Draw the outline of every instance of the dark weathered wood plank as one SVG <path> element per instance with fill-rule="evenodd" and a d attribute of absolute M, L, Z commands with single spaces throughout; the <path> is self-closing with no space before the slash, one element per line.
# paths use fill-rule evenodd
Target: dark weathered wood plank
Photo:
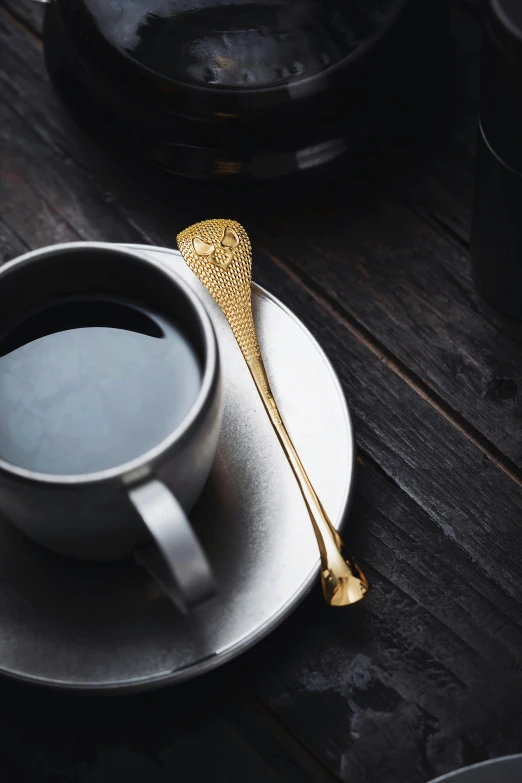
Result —
<path fill-rule="evenodd" d="M 502 590 L 493 582 L 503 567 L 502 556 L 489 581 L 480 570 L 504 535 L 498 532 L 507 516 L 502 501 L 511 483 L 482 458 L 470 462 L 465 439 L 457 445 L 448 426 L 417 406 L 407 387 L 393 390 L 394 383 L 384 372 L 381 386 L 367 356 L 358 356 L 357 335 L 343 336 L 337 315 L 317 306 L 315 296 L 307 296 L 295 280 L 286 280 L 284 269 L 257 263 L 259 278 L 303 317 L 327 347 L 351 400 L 359 443 L 408 491 L 413 471 L 423 486 L 416 499 L 423 507 L 447 499 L 442 529 L 433 526 L 433 505 L 429 516 L 398 492 L 379 471 L 364 461 L 359 470 L 358 497 L 351 519 L 349 543 L 363 555 L 374 588 L 360 614 L 327 613 L 316 595 L 259 655 L 276 663 L 265 673 L 262 669 L 256 679 L 259 695 L 304 743 L 342 779 L 354 783 L 366 780 L 385 783 L 422 782 L 451 769 L 492 756 L 519 750 L 520 734 L 509 727 L 519 720 L 521 601 L 508 597 L 517 568 Z M 476 501 L 479 528 L 490 528 L 491 551 L 470 559 L 463 553 L 473 535 L 467 523 Z M 517 489 L 509 528 L 517 545 L 521 498 Z M 465 481 L 436 486 L 433 474 L 448 480 L 451 473 L 471 469 Z M 467 486 L 475 471 L 477 482 L 467 496 Z M 462 493 L 466 496 L 462 506 L 450 508 Z M 396 462 L 395 448 L 401 453 L 404 461 Z M 496 500 L 488 510 L 487 494 Z M 418 427 L 420 441 L 411 440 Z M 449 542 L 457 532 L 457 546 Z"/>
<path fill-rule="evenodd" d="M 0 220 L 0 264 L 15 257 L 24 253 L 29 249 L 22 238 L 15 233 L 11 228 Z"/>
<path fill-rule="evenodd" d="M 0 86 L 0 219 L 22 242 L 26 241 L 27 225 L 33 226 L 31 247 L 81 239 L 104 239 L 108 232 L 117 236 L 122 241 L 136 241 L 142 238 L 142 234 L 114 215 L 111 206 L 104 202 L 97 187 L 78 169 L 63 162 L 68 177 L 59 177 L 56 165 L 57 155 L 46 145 L 38 144 L 34 133 L 19 114 L 13 110 L 7 100 L 2 100 L 3 95 Z"/>
<path fill-rule="evenodd" d="M 404 190 L 415 191 L 415 167 L 411 166 L 407 176 L 400 166 L 395 182 L 405 183 L 399 196 L 352 174 L 348 181 L 330 182 L 326 193 L 320 193 L 323 204 L 305 205 L 297 213 L 286 203 L 284 224 L 272 217 L 265 245 L 269 251 L 294 267 L 335 301 L 345 312 L 361 322 L 372 335 L 499 450 L 517 465 L 521 464 L 522 421 L 517 391 L 521 381 L 518 360 L 518 334 L 509 334 L 500 318 L 486 316 L 472 289 L 467 252 L 404 205 Z M 41 55 L 37 42 L 28 39 L 22 30 L 4 25 L 1 31 L 6 76 L 3 85 L 5 98 L 20 114 L 24 112 L 35 134 L 57 150 L 80 156 L 78 146 L 63 125 L 42 72 Z M 160 205 L 152 216 L 157 204 L 145 193 L 133 204 L 129 189 L 118 206 L 141 232 L 154 241 L 173 244 L 175 233 L 191 215 L 203 215 L 195 187 L 173 186 L 172 206 Z M 264 239 L 256 228 L 256 194 L 239 211 L 256 239 Z M 436 161 L 435 177 L 442 169 L 451 172 L 451 158 Z M 451 185 L 448 179 L 441 192 L 440 201 L 447 203 L 445 192 Z M 214 203 L 223 203 L 222 194 L 214 188 Z M 432 198 L 425 187 L 421 209 Z M 167 214 L 176 204 L 176 215 Z M 151 201 L 147 217 L 145 201 Z M 430 175 L 422 174 L 421 183 Z"/>
<path fill-rule="evenodd" d="M 518 566 L 521 554 L 517 531 L 522 501 L 521 488 L 483 458 L 483 454 L 387 366 L 341 312 L 328 309 L 285 270 L 260 253 L 255 255 L 258 280 L 277 292 L 315 331 L 333 359 L 352 404 L 359 443 L 419 505 L 413 503 L 374 471 L 353 517 L 351 541 L 364 558 L 375 590 L 365 610 L 344 618 L 327 613 L 317 597 L 305 624 L 313 630 L 300 637 L 294 624 L 271 654 L 253 653 L 254 661 L 267 661 L 257 693 L 313 753 L 337 775 L 358 782 L 371 770 L 376 781 L 418 781 L 487 752 L 487 738 L 493 727 L 516 721 L 520 694 L 515 664 L 518 647 L 519 607 L 510 596 L 521 597 Z M 57 181 L 68 181 L 70 165 L 42 139 L 35 138 L 35 156 L 45 147 Z M 71 227 L 82 226 L 84 232 L 105 227 L 104 216 L 70 213 Z M 29 245 L 40 231 L 36 209 L 27 213 L 24 234 Z M 39 179 L 23 157 L 14 157 L 21 180 Z M 515 671 L 508 683 L 494 675 L 489 661 L 501 662 L 500 671 Z M 127 222 L 112 210 L 107 216 L 109 233 Z M 66 191 L 62 185 L 53 195 L 56 214 Z M 254 680 L 259 663 L 255 664 L 247 677 Z M 395 679 L 400 695 L 394 696 Z M 75 176 L 89 178 L 75 169 Z"/>
<path fill-rule="evenodd" d="M 36 39 L 32 39 L 0 9 L 0 144 L 0 217 L 18 236 L 23 237 L 26 223 L 31 223 L 37 227 L 32 246 L 82 239 L 103 239 L 108 231 L 116 233 L 121 241 L 135 241 L 143 238 L 141 233 L 114 214 L 114 208 L 95 183 L 53 143 L 53 125 L 49 130 L 48 143 L 42 144 L 41 135 L 37 132 L 38 121 L 28 123 L 27 110 L 31 98 L 45 89 L 49 103 L 56 114 L 57 104 L 49 90 L 44 71 L 36 73 L 27 69 L 28 62 L 41 57 L 41 47 Z M 25 86 L 17 83 L 5 69 L 7 64 L 27 80 Z M 55 162 L 59 156 L 66 176 L 58 176 Z M 60 214 L 52 206 L 58 202 Z M 10 53 L 14 59 L 7 59 Z"/>
<path fill-rule="evenodd" d="M 489 312 L 473 291 L 469 259 L 466 253 L 419 221 L 392 197 L 384 198 L 374 192 L 363 196 L 360 186 L 358 202 L 336 203 L 303 217 L 287 221 L 259 244 L 325 295 L 350 318 L 362 324 L 378 342 L 427 385 L 472 426 L 519 467 L 522 463 L 522 405 L 519 391 L 522 381 L 519 353 L 520 328 L 504 323 L 501 317 Z M 343 231 L 337 230 L 342 220 Z"/>
<path fill-rule="evenodd" d="M 488 460 L 481 451 L 402 379 L 391 371 L 385 357 L 377 356 L 373 347 L 351 323 L 343 319 L 342 312 L 326 308 L 323 302 L 283 268 L 266 262 L 270 260 L 258 253 L 256 257 L 257 279 L 276 292 L 304 321 L 326 348 L 342 381 L 352 408 L 359 444 L 405 492 L 425 510 L 441 529 L 487 571 L 512 597 L 522 598 L 517 585 L 519 569 L 518 554 L 512 559 L 512 547 L 522 550 L 518 529 L 522 506 L 522 486 L 514 482 L 497 466 Z"/>
<path fill-rule="evenodd" d="M 430 519 L 400 493 L 371 465 L 360 466 L 358 494 L 352 518 L 357 528 L 353 544 L 363 545 L 371 566 L 369 572 L 374 588 L 361 612 L 327 612 L 316 593 L 287 624 L 260 648 L 258 660 L 271 659 L 270 669 L 251 667 L 249 682 L 274 713 L 342 780 L 348 783 L 422 783 L 445 772 L 493 756 L 520 751 L 520 698 L 522 686 L 519 659 L 522 632 L 519 606 L 479 573 L 476 567 L 430 523 Z M 518 720 L 518 732 L 511 724 Z"/>
<path fill-rule="evenodd" d="M 379 361 L 374 343 L 366 346 L 354 320 L 344 319 L 345 301 L 339 301 L 337 313 L 327 315 L 328 299 L 313 309 L 297 279 L 282 275 L 270 287 L 290 297 L 290 302 L 342 364 L 343 377 L 358 420 L 360 441 L 368 453 L 462 546 L 512 593 L 518 595 L 518 553 L 514 532 L 518 518 L 520 489 L 496 468 L 482 462 L 484 455 L 397 375 L 390 371 L 389 361 Z M 279 229 L 264 244 L 275 243 L 291 267 L 313 272 L 311 291 L 317 299 L 314 277 L 320 277 L 319 300 L 324 288 L 332 300 L 351 297 L 361 306 L 360 321 L 388 327 L 388 340 L 405 353 L 408 367 L 416 361 L 418 344 L 411 345 L 410 336 L 422 335 L 431 347 L 423 357 L 430 380 L 447 348 L 439 333 L 447 326 L 447 306 L 455 313 L 462 295 L 462 282 L 450 275 L 451 264 L 444 254 L 451 252 L 455 273 L 466 274 L 466 261 L 461 254 L 399 203 L 363 193 L 363 182 L 352 213 L 343 213 L 338 205 L 328 205 L 306 227 L 307 244 L 303 249 L 295 225 L 287 221 L 285 232 Z M 184 212 L 170 204 L 163 207 L 147 193 L 141 194 L 142 203 L 125 208 L 102 197 L 88 176 L 71 160 L 63 159 L 60 137 L 51 133 L 59 124 L 50 94 L 34 108 L 30 155 L 3 155 L 16 164 L 18 181 L 34 182 L 44 205 L 52 197 L 56 214 L 67 219 L 66 228 L 82 237 L 121 240 L 145 236 L 173 245 L 176 230 L 198 216 L 199 204 L 184 202 Z M 357 235 L 359 252 L 342 264 L 325 259 L 325 248 L 334 243 L 342 255 L 345 244 L 338 227 L 353 226 L 352 243 Z M 396 269 L 416 261 L 416 268 L 404 274 L 423 288 L 424 295 L 414 308 L 404 306 L 410 291 L 395 284 Z M 7 119 L 3 126 L 7 144 L 16 147 L 24 126 L 17 109 L 19 96 L 3 86 L 15 131 L 10 131 Z M 23 229 L 28 245 L 41 244 L 41 223 L 36 209 L 24 214 Z M 268 254 L 256 253 L 256 275 L 262 280 L 275 269 Z M 437 290 L 444 266 L 448 266 L 446 298 L 440 301 L 430 293 Z M 31 86 L 28 79 L 24 84 L 25 99 L 42 94 L 43 85 Z M 490 550 L 491 526 L 498 524 L 503 535 L 498 539 L 498 549 Z M 459 386 L 462 379 L 453 380 L 455 364 L 450 365 L 443 382 Z M 380 289 L 374 289 L 378 281 L 367 277 L 367 269 L 379 265 Z M 476 330 L 488 330 L 491 323 L 475 314 Z M 466 325 L 449 323 L 457 342 L 470 320 Z M 51 171 L 57 187 L 38 184 Z M 252 218 L 247 224 L 262 239 L 266 233 L 257 230 Z M 31 69 L 32 55 L 26 58 L 25 69 Z M 92 198 L 77 199 L 81 192 L 92 194 Z M 39 130 L 46 116 L 54 117 L 45 126 Z M 66 231 L 60 223 L 52 231 Z M 147 214 L 144 203 L 154 207 Z M 129 226 L 129 209 L 134 225 Z M 17 199 L 15 191 L 8 198 Z"/>
<path fill-rule="evenodd" d="M 489 755 L 518 749 L 521 687 L 519 664 L 520 637 L 519 526 L 521 489 L 410 385 L 388 358 L 398 347 L 405 352 L 404 367 L 419 361 L 408 337 L 419 325 L 404 305 L 404 287 L 411 277 L 418 289 L 426 273 L 429 281 L 417 308 L 430 307 L 419 346 L 434 339 L 438 353 L 425 359 L 440 364 L 440 354 L 452 347 L 437 341 L 449 318 L 465 299 L 467 259 L 458 247 L 416 217 L 401 202 L 360 180 L 363 204 L 353 206 L 362 225 L 347 216 L 349 200 L 304 214 L 270 238 L 249 214 L 249 228 L 270 253 L 256 253 L 256 277 L 283 298 L 316 333 L 334 361 L 352 405 L 360 445 L 382 469 L 363 459 L 358 496 L 347 537 L 365 561 L 374 588 L 366 604 L 352 612 L 327 612 L 317 591 L 286 626 L 244 660 L 240 678 L 337 777 L 350 782 L 421 783 L 434 775 Z M 39 56 L 35 41 L 24 45 L 19 71 L 25 76 L 11 88 L 2 86 L 9 107 L 4 116 L 12 135 L 4 135 L 3 153 L 10 159 L 10 177 L 28 183 L 29 203 L 22 224 L 10 210 L 9 219 L 29 247 L 43 239 L 38 213 L 44 206 L 50 233 L 116 239 L 133 234 L 172 244 L 176 229 L 197 216 L 202 204 L 155 205 L 147 212 L 148 193 L 107 201 L 88 175 L 63 150 L 77 150 L 60 123 L 55 103 L 34 70 Z M 217 726 L 199 730 L 194 719 L 183 716 L 180 728 L 158 713 L 160 743 L 135 745 L 145 723 L 116 728 L 109 741 L 74 729 L 67 735 L 72 751 L 56 772 L 70 777 L 90 765 L 99 776 L 129 764 L 154 780 L 150 758 L 166 760 L 169 774 L 207 743 L 225 762 L 248 734 L 247 748 L 238 754 L 249 772 L 258 762 L 266 780 L 274 769 L 266 760 L 279 752 L 272 744 L 257 763 L 258 739 L 267 729 L 249 714 L 243 718 L 235 700 L 230 700 L 233 716 L 219 712 Z M 300 231 L 315 239 L 334 236 L 334 260 L 323 260 L 316 268 L 305 253 Z M 36 759 L 57 761 L 54 744 L 65 736 L 55 726 L 37 746 Z M 392 348 L 382 357 L 372 333 L 383 319 Z M 33 131 L 18 148 L 13 136 L 23 131 L 23 108 Z M 347 222 L 364 259 L 346 251 Z M 441 268 L 451 282 L 443 302 L 438 282 Z M 22 205 L 14 186 L 6 186 L 5 201 Z M 88 195 L 72 209 L 66 202 L 77 190 Z M 34 146 L 28 159 L 14 151 L 30 142 Z M 22 719 L 10 737 L 20 737 L 26 726 Z M 44 174 L 33 170 L 42 154 Z M 422 240 L 417 257 L 408 249 Z M 348 276 L 342 265 L 361 268 Z M 330 254 L 327 243 L 313 253 Z M 452 352 L 451 374 L 459 366 Z M 282 245 L 286 264 L 277 260 Z"/>
<path fill-rule="evenodd" d="M 43 20 L 45 8 L 45 4 L 41 3 L 36 0 L 0 0 L 0 6 L 4 6 L 17 19 L 24 23 L 35 34 L 40 35 L 43 27 Z"/>
<path fill-rule="evenodd" d="M 289 750 L 272 730 L 262 711 L 253 709 L 226 675 L 220 674 L 176 691 L 121 699 L 89 700 L 11 687 L 2 688 L 0 749 L 5 780 L 27 783 L 78 783 L 113 783 L 125 782 L 170 783 L 174 780 L 187 781 L 211 780 L 220 783 L 242 783 L 247 780 L 259 783 L 334 783 L 335 779 L 300 751 Z"/>

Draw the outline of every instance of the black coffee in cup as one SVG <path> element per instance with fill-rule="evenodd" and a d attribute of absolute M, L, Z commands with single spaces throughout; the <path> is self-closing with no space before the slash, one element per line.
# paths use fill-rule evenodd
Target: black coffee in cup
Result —
<path fill-rule="evenodd" d="M 183 421 L 196 399 L 201 386 L 200 362 L 186 336 L 174 320 L 130 300 L 102 295 L 86 294 L 52 298 L 20 311 L 3 322 L 0 337 L 0 457 L 13 465 L 39 472 L 57 474 L 79 474 L 90 473 L 121 465 L 143 454 L 160 443 Z"/>

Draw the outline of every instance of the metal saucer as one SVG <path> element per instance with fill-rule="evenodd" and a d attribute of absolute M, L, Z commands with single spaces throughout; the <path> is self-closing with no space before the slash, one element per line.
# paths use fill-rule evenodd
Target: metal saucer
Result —
<path fill-rule="evenodd" d="M 519 783 L 522 779 L 522 755 L 518 754 L 485 761 L 447 774 L 432 781 L 432 783 Z"/>
<path fill-rule="evenodd" d="M 216 329 L 223 367 L 225 410 L 218 455 L 207 486 L 191 517 L 215 570 L 219 595 L 188 617 L 181 617 L 144 570 L 131 563 L 101 564 L 84 563 L 57 556 L 33 544 L 6 520 L 0 520 L 0 672 L 15 678 L 60 688 L 95 691 L 147 689 L 189 679 L 220 665 L 253 645 L 283 620 L 315 583 L 319 564 L 316 543 L 303 500 L 224 316 L 176 251 L 133 245 L 135 249 L 164 261 L 189 282 L 206 305 Z M 339 527 L 347 509 L 354 473 L 354 443 L 349 413 L 339 382 L 321 348 L 296 316 L 266 291 L 253 285 L 254 316 L 272 387 L 302 460 L 332 521 Z"/>

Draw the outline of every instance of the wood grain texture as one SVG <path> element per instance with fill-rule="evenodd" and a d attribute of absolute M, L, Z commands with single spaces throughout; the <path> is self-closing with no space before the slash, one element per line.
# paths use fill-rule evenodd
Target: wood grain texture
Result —
<path fill-rule="evenodd" d="M 512 722 L 518 720 L 520 679 L 519 650 L 521 627 L 520 595 L 513 592 L 517 569 L 499 588 L 492 571 L 488 580 L 481 571 L 503 537 L 496 527 L 506 521 L 506 506 L 486 509 L 488 494 L 500 504 L 516 485 L 480 456 L 467 451 L 467 441 L 417 399 L 406 384 L 401 385 L 382 368 L 382 375 L 353 334 L 342 336 L 340 323 L 290 280 L 285 282 L 283 269 L 258 265 L 261 282 L 274 290 L 303 317 L 329 351 L 352 405 L 359 445 L 388 471 L 404 489 L 414 473 L 422 484 L 415 502 L 401 494 L 381 471 L 363 458 L 359 471 L 357 501 L 351 517 L 349 544 L 363 554 L 373 589 L 360 614 L 327 614 L 315 596 L 269 644 L 264 656 L 277 664 L 255 678 L 259 694 L 293 731 L 342 781 L 424 781 L 451 769 L 496 754 L 517 751 L 521 734 L 508 735 Z M 477 529 L 492 523 L 490 544 L 481 554 L 465 555 L 473 535 L 468 525 L 476 499 Z M 518 540 L 521 496 L 516 487 L 509 525 L 512 546 Z M 450 476 L 464 470 L 467 476 L 452 486 Z M 446 504 L 439 521 L 435 508 L 440 503 Z M 497 568 L 504 570 L 501 554 Z M 458 509 L 460 493 L 466 496 Z"/>
<path fill-rule="evenodd" d="M 276 721 L 265 717 L 264 711 L 253 707 L 228 677 L 218 673 L 188 687 L 183 686 L 175 691 L 127 698 L 98 700 L 46 693 L 42 691 L 10 686 L 2 689 L 0 750 L 4 780 L 24 783 L 170 783 L 174 780 L 187 781 L 213 780 L 217 783 L 243 783 L 246 779 L 258 783 L 334 783 L 334 779 L 294 743 L 283 742 L 278 738 Z"/>
<path fill-rule="evenodd" d="M 347 782 L 398 783 L 405 780 L 420 783 L 445 772 L 492 755 L 519 751 L 521 734 L 508 735 L 512 722 L 518 720 L 521 681 L 519 668 L 520 622 L 519 606 L 481 576 L 474 565 L 443 537 L 411 501 L 404 498 L 374 466 L 360 466 L 358 494 L 354 512 L 357 528 L 354 544 L 363 544 L 372 566 L 369 572 L 374 588 L 362 613 L 326 614 L 316 595 L 258 652 L 273 661 L 268 673 L 259 668 L 251 681 L 267 704 L 340 779 Z"/>
<path fill-rule="evenodd" d="M 9 728 L 1 747 L 13 768 L 40 783 L 44 769 L 49 781 L 105 781 L 125 769 L 128 779 L 171 780 L 177 772 L 202 780 L 215 762 L 215 780 L 319 781 L 336 779 L 353 783 L 422 783 L 457 766 L 520 749 L 522 718 L 520 576 L 522 487 L 508 473 L 502 459 L 519 463 L 518 331 L 484 310 L 472 292 L 465 241 L 470 205 L 473 97 L 444 132 L 438 130 L 419 148 L 338 181 L 310 203 L 295 193 L 293 203 L 263 203 L 263 192 L 251 195 L 251 204 L 234 206 L 256 241 L 255 277 L 291 306 L 317 336 L 332 359 L 352 407 L 361 454 L 357 496 L 346 538 L 362 559 L 374 587 L 367 602 L 350 612 L 327 612 L 316 590 L 289 622 L 255 650 L 217 676 L 175 691 L 85 711 L 75 699 L 63 708 L 68 720 L 44 722 L 46 707 L 57 706 L 53 696 L 34 714 L 37 698 L 15 689 L 0 709 Z M 200 186 L 173 186 L 168 201 L 133 186 L 120 169 L 95 170 L 68 129 L 43 72 L 38 37 L 0 11 L 0 256 L 5 259 L 33 246 L 78 238 L 174 244 L 175 233 L 217 202 L 224 214 L 228 195 L 210 187 L 203 202 Z M 467 96 L 467 62 L 476 71 L 476 32 L 456 34 L 467 48 L 457 69 Z M 499 451 L 487 459 L 485 438 Z M 23 753 L 27 736 L 35 749 L 31 757 Z M 466 30 L 466 16 L 456 16 Z M 22 19 L 24 3 L 15 10 Z"/>
<path fill-rule="evenodd" d="M 270 266 L 259 252 L 255 257 L 257 279 L 280 296 L 304 321 L 328 351 L 342 382 L 353 411 L 359 444 L 405 492 L 426 510 L 447 536 L 467 551 L 472 558 L 486 567 L 492 578 L 498 580 L 507 592 L 519 598 L 517 553 L 512 560 L 509 551 L 512 546 L 518 551 L 518 528 L 522 503 L 522 489 L 485 457 L 473 444 L 402 379 L 391 371 L 386 360 L 376 354 L 374 348 L 350 322 L 344 320 L 340 310 L 328 310 L 314 292 L 303 288 L 296 277 L 277 265 Z M 497 552 L 496 547 L 500 542 L 496 534 L 502 529 L 507 539 Z"/>
<path fill-rule="evenodd" d="M 41 34 L 45 5 L 35 0 L 0 0 L 0 6 L 4 6 L 11 13 L 13 17 L 21 22 L 31 31 L 38 35 Z"/>
<path fill-rule="evenodd" d="M 288 639 L 285 632 L 268 655 L 254 651 L 247 681 L 258 677 L 259 661 L 269 660 L 271 664 L 257 687 L 260 697 L 282 718 L 290 730 L 341 779 L 363 780 L 369 766 L 375 778 L 388 781 L 393 770 L 397 780 L 418 780 L 488 753 L 487 737 L 492 725 L 480 704 L 475 703 L 475 685 L 482 678 L 493 683 L 486 705 L 510 722 L 516 716 L 519 694 L 517 679 L 499 685 L 486 663 L 489 649 L 501 668 L 510 671 L 515 667 L 511 644 L 490 647 L 490 637 L 507 622 L 506 635 L 517 634 L 518 605 L 484 576 L 484 571 L 503 580 L 505 589 L 518 595 L 516 560 L 521 553 L 509 536 L 516 531 L 521 500 L 518 488 L 503 473 L 483 460 L 484 456 L 384 364 L 354 330 L 268 257 L 257 254 L 255 260 L 259 282 L 276 291 L 307 322 L 330 352 L 352 404 L 360 445 L 430 513 L 424 512 L 388 481 L 371 479 L 352 519 L 358 535 L 349 535 L 369 566 L 375 595 L 379 597 L 378 612 L 373 614 L 373 597 L 360 617 L 349 619 L 345 651 L 332 676 L 330 669 L 339 654 L 330 649 L 340 618 L 324 618 L 324 606 L 315 598 L 305 606 L 312 614 L 302 627 L 322 628 L 307 670 L 296 683 L 294 673 L 303 663 L 294 650 L 298 641 L 306 658 L 310 634 L 301 637 L 293 625 L 290 632 L 290 655 L 287 659 Z M 381 731 L 380 746 L 376 744 L 371 714 L 367 673 L 354 674 L 355 686 L 325 686 L 322 699 L 324 713 L 317 708 L 310 671 L 330 684 L 355 656 L 361 655 L 375 677 L 376 700 L 382 684 L 394 677 L 393 653 L 408 658 L 410 647 L 417 662 L 413 670 L 410 662 L 402 673 L 404 698 L 400 711 L 394 701 L 376 719 L 396 724 L 395 730 Z M 424 709 L 417 704 L 422 686 L 425 690 L 425 705 L 442 703 L 433 721 L 435 741 L 420 719 Z M 26 224 L 26 237 L 38 236 L 39 222 L 31 213 Z M 469 650 L 480 647 L 483 656 L 470 676 Z M 380 519 L 374 505 L 381 499 L 384 511 L 396 503 L 394 515 Z M 353 737 L 347 721 L 358 699 L 360 706 Z M 483 528 L 484 521 L 498 513 L 500 527 L 494 531 Z M 324 745 L 324 722 L 333 713 L 331 740 Z M 67 169 L 57 155 L 53 163 L 57 177 L 66 176 Z M 466 682 L 459 692 L 445 684 L 444 676 Z M 470 726 L 471 742 L 463 739 L 469 715 L 476 715 L 478 723 Z M 486 610 L 493 624 L 480 631 L 481 616 Z M 464 711 L 464 717 L 446 725 L 447 715 Z M 106 763 L 124 763 L 125 749 L 120 757 L 110 754 Z M 414 586 L 430 564 L 429 582 Z M 463 606 L 476 607 L 471 626 Z M 289 667 L 272 674 L 275 659 Z M 416 728 L 410 728 L 406 744 L 402 735 L 412 720 Z M 421 628 L 425 630 L 420 652 L 416 649 Z M 359 648 L 347 643 L 353 633 L 359 641 Z M 448 592 L 448 583 L 454 588 L 456 607 Z M 506 546 L 513 560 L 503 565 Z M 361 757 L 353 749 L 355 738 L 360 742 Z M 366 633 L 376 634 L 373 646 L 368 644 Z M 408 567 L 412 567 L 411 583 L 404 578 Z M 513 697 L 504 713 L 499 704 Z M 437 574 L 442 560 L 447 578 Z M 438 638 L 444 621 L 451 626 Z M 344 707 L 337 690 L 346 692 Z M 496 499 L 504 496 L 503 507 L 499 509 Z M 479 562 L 474 566 L 465 549 Z M 379 523 L 379 533 L 373 534 L 373 524 Z M 445 675 L 445 669 L 453 667 L 453 675 Z M 422 724 L 425 735 L 415 733 Z M 204 734 L 200 742 L 211 742 Z"/>
<path fill-rule="evenodd" d="M 285 231 L 274 229 L 268 242 L 277 243 L 278 255 L 257 253 L 255 274 L 262 282 L 271 258 L 284 258 L 290 270 L 298 270 L 299 276 L 281 278 L 270 286 L 282 294 L 301 290 L 300 280 L 310 281 L 310 292 L 318 291 L 322 304 L 313 323 L 311 305 L 291 301 L 308 324 L 317 329 L 322 342 L 336 353 L 341 345 L 347 392 L 356 410 L 360 394 L 359 437 L 367 452 L 416 500 L 444 526 L 445 533 L 464 543 L 471 556 L 485 562 L 490 545 L 490 531 L 484 528 L 482 516 L 498 515 L 497 495 L 500 487 L 505 491 L 506 507 L 502 514 L 507 534 L 514 527 L 518 506 L 519 488 L 495 469 L 491 474 L 481 469 L 484 455 L 463 437 L 390 368 L 389 363 L 374 360 L 379 346 L 366 350 L 354 342 L 349 323 L 389 325 L 389 342 L 405 353 L 405 365 L 411 369 L 417 355 L 417 346 L 411 346 L 411 337 L 423 334 L 430 347 L 422 358 L 435 382 L 439 356 L 445 356 L 446 342 L 441 344 L 440 331 L 449 327 L 445 305 L 454 309 L 460 298 L 466 258 L 399 202 L 375 194 L 373 187 L 361 179 L 358 202 L 347 211 L 342 204 L 327 203 L 316 220 L 312 218 L 306 227 L 307 244 L 303 244 L 293 223 L 285 220 Z M 6 190 L 3 220 L 24 236 L 31 246 L 67 238 L 111 239 L 115 241 L 150 241 L 173 246 L 176 232 L 196 218 L 195 204 L 185 201 L 183 211 L 168 204 L 162 207 L 152 195 L 142 193 L 134 204 L 128 188 L 125 208 L 112 197 L 104 194 L 72 158 L 64 157 L 68 133 L 61 125 L 55 102 L 41 73 L 39 83 L 33 84 L 30 77 L 37 69 L 38 47 L 32 40 L 25 43 L 24 56 L 18 57 L 24 40 L 23 31 L 0 27 L 0 41 L 19 61 L 18 73 L 26 78 L 22 89 L 8 86 L 3 92 L 5 151 L 1 158 L 16 169 L 1 181 Z M 506 553 L 490 558 L 489 571 L 516 591 L 517 555 L 509 542 Z M 427 292 L 408 314 L 409 289 L 396 283 L 400 270 Z M 444 382 L 458 387 L 467 370 L 464 360 L 447 367 Z M 336 251 L 342 255 L 346 230 L 352 246 L 359 243 L 342 264 L 335 260 Z M 441 302 L 431 292 L 438 288 L 444 269 L 448 269 L 446 296 Z M 344 296 L 358 298 L 358 310 L 347 320 Z M 335 302 L 335 317 L 327 318 L 322 311 Z M 475 314 L 476 329 L 487 329 L 489 324 Z M 451 285 L 450 267 L 463 276 Z M 17 195 L 19 183 L 30 183 L 22 196 Z M 470 491 L 462 495 L 461 485 L 465 479 Z M 267 236 L 254 225 L 252 235 Z M 22 119 L 21 93 L 25 101 L 25 115 Z M 381 283 L 365 271 L 371 267 Z M 23 208 L 23 220 L 17 218 L 18 208 Z M 456 342 L 460 332 L 452 326 Z M 365 255 L 368 246 L 373 254 L 367 259 Z M 457 522 L 464 516 L 466 528 Z"/>
<path fill-rule="evenodd" d="M 475 124 L 476 82 L 479 36 L 477 24 L 455 11 L 452 73 L 461 75 L 450 80 L 455 89 L 439 147 L 436 136 L 406 151 L 395 148 L 364 172 L 352 172 L 329 183 L 328 192 L 309 202 L 286 203 L 282 215 L 263 217 L 270 225 L 265 237 L 258 229 L 256 193 L 233 212 L 244 221 L 256 240 L 331 298 L 344 312 L 359 321 L 371 335 L 493 446 L 520 469 L 522 462 L 521 373 L 517 355 L 521 330 L 487 309 L 473 291 L 468 251 L 458 240 L 468 234 L 472 155 L 465 142 Z M 39 45 L 11 25 L 4 25 L 1 43 L 6 71 L 16 77 L 4 86 L 6 100 L 30 122 L 33 132 L 63 155 L 89 167 L 76 140 L 67 132 L 43 74 Z M 170 216 L 164 203 L 149 220 L 144 216 L 143 199 L 126 209 L 126 217 L 150 240 L 172 245 L 176 230 L 202 215 L 203 205 L 196 212 L 197 188 L 173 186 L 172 200 L 177 214 Z M 225 202 L 226 195 L 211 187 L 209 203 Z M 120 210 L 129 193 L 110 205 Z M 104 187 L 112 188 L 111 177 L 106 174 Z"/>

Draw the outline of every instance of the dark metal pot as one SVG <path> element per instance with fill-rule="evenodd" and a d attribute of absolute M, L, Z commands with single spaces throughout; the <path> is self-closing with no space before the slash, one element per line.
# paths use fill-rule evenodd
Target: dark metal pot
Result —
<path fill-rule="evenodd" d="M 320 167 L 356 149 L 389 123 L 397 123 L 409 109 L 414 114 L 419 105 L 419 96 L 426 91 L 446 34 L 447 10 L 444 0 L 232 0 L 193 0 L 190 4 L 176 0 L 55 0 L 49 3 L 45 25 L 45 51 L 47 64 L 55 87 L 77 122 L 97 140 L 127 152 L 135 162 L 146 162 L 165 171 L 194 178 L 245 180 L 265 179 Z"/>

